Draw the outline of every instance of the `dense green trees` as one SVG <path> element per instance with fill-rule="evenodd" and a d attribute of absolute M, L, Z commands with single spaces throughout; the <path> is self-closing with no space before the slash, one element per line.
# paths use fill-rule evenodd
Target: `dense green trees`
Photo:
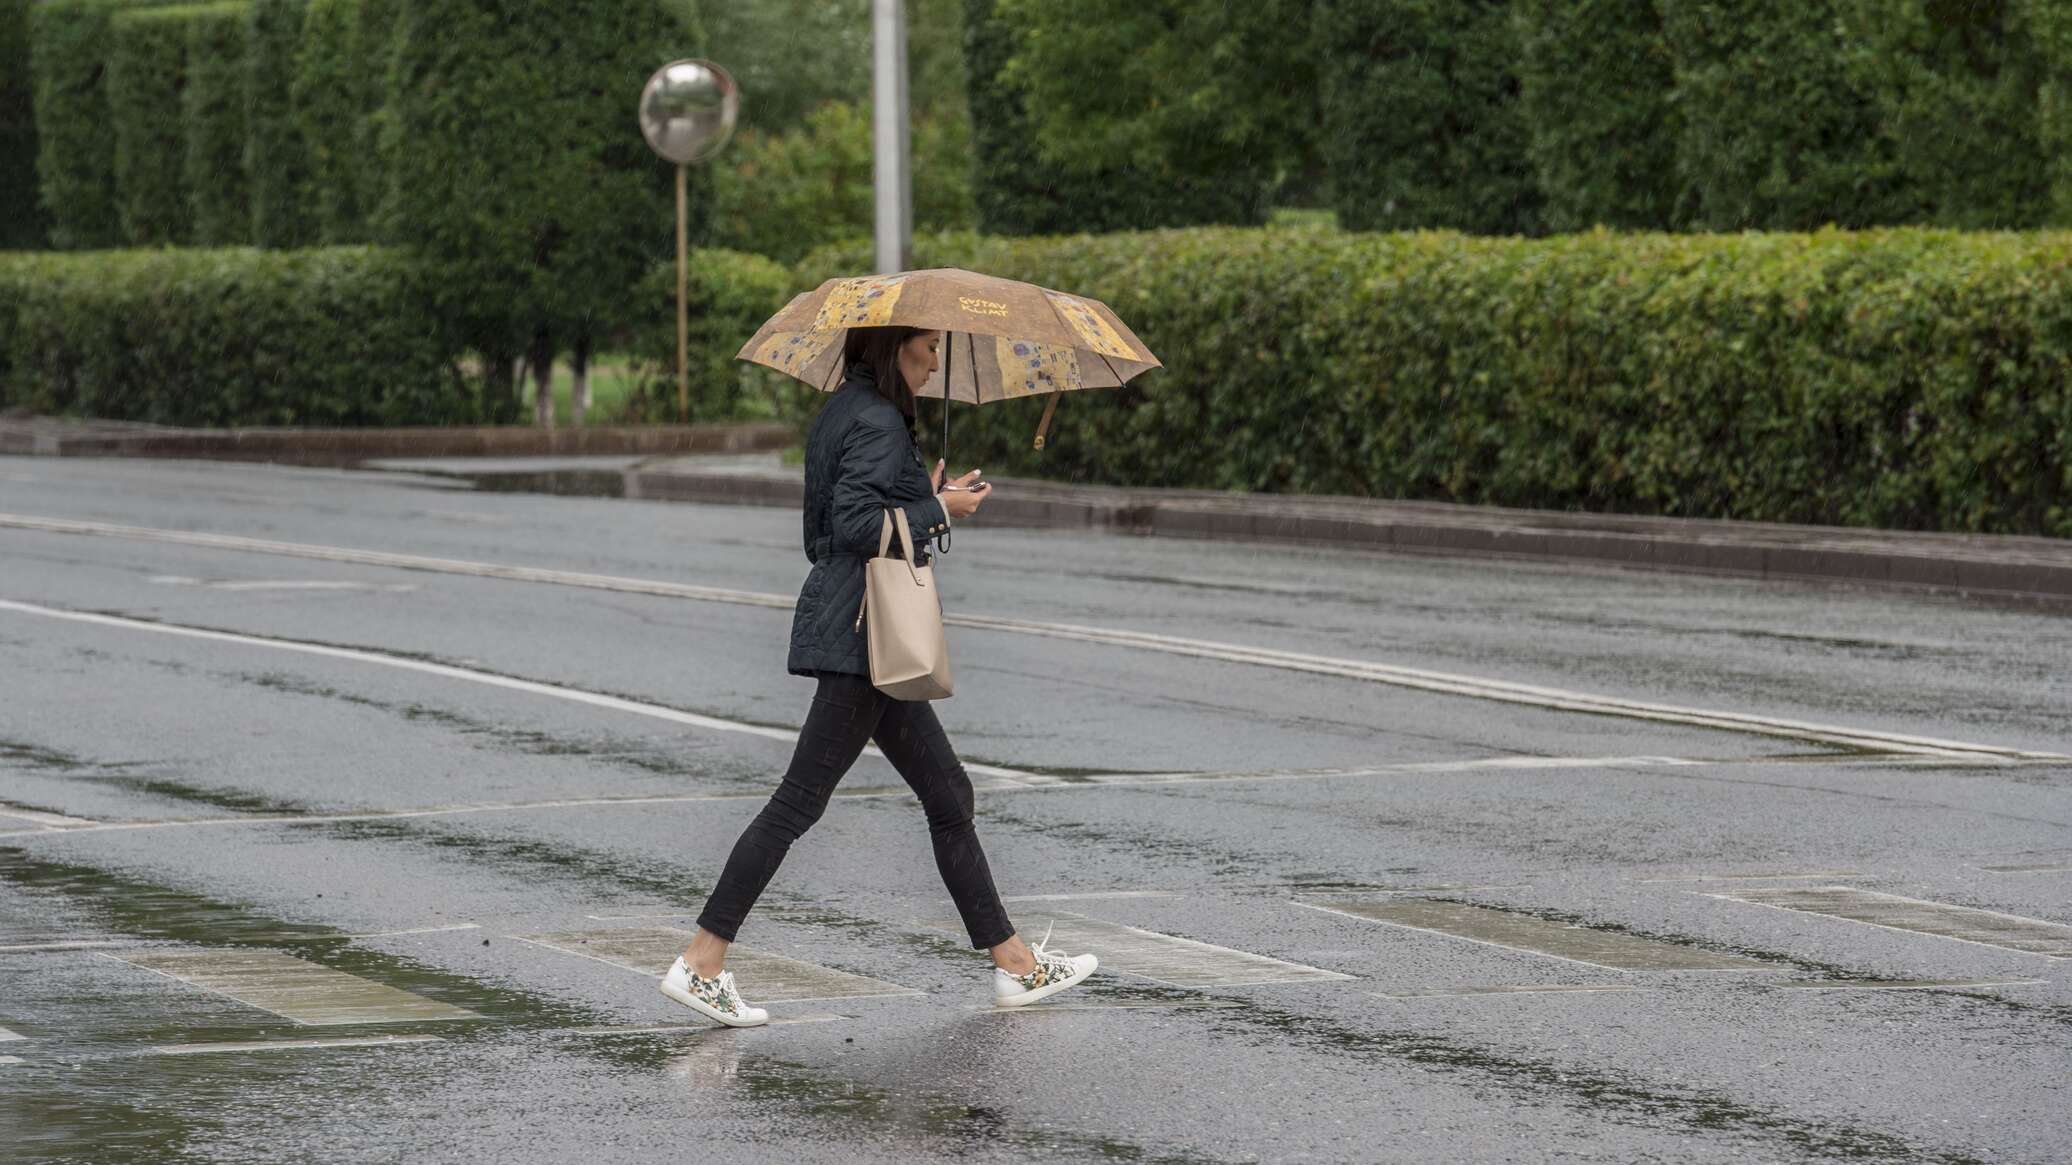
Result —
<path fill-rule="evenodd" d="M 1482 233 L 1535 233 L 1542 222 L 1542 198 L 1528 159 L 1529 134 L 1516 73 L 1516 37 L 1507 0 L 1324 0 L 1316 5 L 1315 48 L 1322 73 L 1322 114 L 1328 162 L 1342 224 L 1351 229 L 1451 227 Z"/>
<path fill-rule="evenodd" d="M 1574 231 L 1600 224 L 1623 228 L 1658 227 L 1677 220 L 1679 191 L 1674 164 L 1682 120 L 1673 93 L 1673 67 L 1655 0 L 1517 0 L 1514 10 L 1520 95 L 1534 177 L 1545 200 L 1545 224 L 1551 231 Z"/>
<path fill-rule="evenodd" d="M 390 176 L 376 220 L 381 237 L 414 249 L 443 273 L 436 315 L 460 328 L 464 342 L 485 355 L 489 368 L 487 410 L 506 413 L 515 399 L 505 380 L 512 356 L 524 351 L 543 388 L 555 353 L 573 348 L 580 372 L 592 344 L 626 318 L 629 288 L 672 249 L 674 172 L 640 140 L 630 100 L 657 65 L 695 50 L 700 36 L 693 7 L 673 0 L 568 0 L 550 7 L 524 0 L 414 0 L 402 8 L 381 148 Z M 693 168 L 699 199 L 694 236 L 703 237 L 708 182 Z"/>

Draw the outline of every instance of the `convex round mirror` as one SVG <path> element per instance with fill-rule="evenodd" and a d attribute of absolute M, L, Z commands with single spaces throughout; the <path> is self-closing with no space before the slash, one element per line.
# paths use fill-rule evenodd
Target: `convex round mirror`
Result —
<path fill-rule="evenodd" d="M 663 159 L 680 164 L 701 161 L 715 155 L 731 137 L 738 113 L 739 91 L 736 82 L 722 66 L 702 59 L 685 59 L 669 63 L 653 73 L 643 88 L 639 109 L 640 127 L 648 143 Z"/>

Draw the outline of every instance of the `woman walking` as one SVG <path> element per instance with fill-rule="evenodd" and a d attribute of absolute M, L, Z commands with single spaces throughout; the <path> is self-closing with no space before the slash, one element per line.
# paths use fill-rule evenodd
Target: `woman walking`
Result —
<path fill-rule="evenodd" d="M 817 678 L 818 687 L 783 782 L 738 840 L 698 920 L 698 932 L 661 983 L 661 992 L 725 1026 L 753 1026 L 767 1022 L 767 1012 L 746 1002 L 724 964 L 728 946 L 793 843 L 821 816 L 838 781 L 873 740 L 921 800 L 941 877 L 950 891 L 974 949 L 991 952 L 995 1001 L 1008 1007 L 1034 1002 L 1083 981 L 1098 965 L 1094 955 L 1067 956 L 1024 943 L 1007 917 L 973 827 L 973 789 L 929 703 L 896 700 L 877 690 L 869 680 L 863 562 L 876 551 L 886 508 L 901 508 L 917 540 L 942 542 L 954 520 L 975 514 L 990 490 L 975 471 L 944 484 L 944 463 L 925 473 L 914 435 L 914 389 L 936 374 L 941 332 L 906 327 L 850 328 L 843 347 L 845 378 L 809 429 L 805 460 L 804 546 L 812 568 L 796 604 L 787 664 L 789 673 Z"/>

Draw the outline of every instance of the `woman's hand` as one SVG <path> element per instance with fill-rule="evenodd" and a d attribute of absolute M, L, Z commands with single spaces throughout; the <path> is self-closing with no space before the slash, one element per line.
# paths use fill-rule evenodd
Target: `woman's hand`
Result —
<path fill-rule="evenodd" d="M 981 471 L 974 470 L 944 485 L 945 462 L 939 460 L 930 477 L 931 485 L 952 521 L 968 517 L 977 510 L 991 489 L 990 483 L 976 481 Z"/>

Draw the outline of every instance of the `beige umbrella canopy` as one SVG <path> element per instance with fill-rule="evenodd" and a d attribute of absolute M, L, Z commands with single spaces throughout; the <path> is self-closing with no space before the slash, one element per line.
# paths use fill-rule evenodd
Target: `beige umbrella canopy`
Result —
<path fill-rule="evenodd" d="M 827 281 L 813 291 L 801 294 L 765 323 L 740 351 L 737 358 L 771 367 L 824 391 L 833 391 L 840 383 L 843 341 L 851 327 L 907 326 L 944 332 L 942 367 L 915 395 L 982 404 L 1035 395 L 1049 396 L 1034 442 L 1040 451 L 1060 394 L 1083 388 L 1117 387 L 1145 371 L 1162 366 L 1112 310 L 1096 300 L 952 267 Z"/>

